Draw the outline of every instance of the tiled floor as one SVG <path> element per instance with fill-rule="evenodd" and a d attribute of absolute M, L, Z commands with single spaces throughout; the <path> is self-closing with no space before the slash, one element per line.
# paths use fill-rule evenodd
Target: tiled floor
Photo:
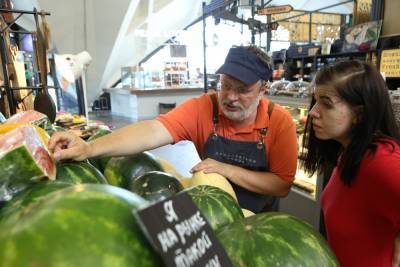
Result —
<path fill-rule="evenodd" d="M 149 151 L 157 157 L 163 158 L 172 164 L 176 169 L 179 173 L 185 177 L 190 177 L 191 175 L 190 170 L 194 165 L 200 161 L 198 154 L 192 142 L 184 141 L 185 142 L 180 142 L 174 145 L 168 145 Z M 106 124 L 115 128 L 116 129 L 120 128 L 132 123 L 135 123 L 135 121 L 129 118 L 112 115 L 109 111 L 98 111 L 89 113 L 89 120 L 99 120 Z"/>

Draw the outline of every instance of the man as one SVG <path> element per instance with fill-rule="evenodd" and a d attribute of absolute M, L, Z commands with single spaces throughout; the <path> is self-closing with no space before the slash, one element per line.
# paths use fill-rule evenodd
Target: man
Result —
<path fill-rule="evenodd" d="M 264 97 L 265 83 L 271 76 L 272 71 L 269 65 L 269 59 L 265 53 L 255 46 L 231 48 L 224 63 L 217 72 L 221 75 L 221 88 L 219 94 L 207 94 L 188 100 L 167 114 L 159 116 L 156 120 L 143 121 L 118 130 L 111 134 L 87 144 L 77 137 L 64 132 L 53 134 L 49 146 L 57 159 L 68 159 L 83 160 L 89 157 L 126 155 L 140 152 L 184 140 L 189 140 L 193 142 L 202 160 L 191 171 L 217 172 L 227 178 L 233 186 L 241 206 L 254 212 L 277 210 L 278 205 L 277 197 L 283 197 L 288 194 L 296 171 L 297 157 L 297 143 L 295 126 L 289 113 L 280 106 L 269 101 Z"/>

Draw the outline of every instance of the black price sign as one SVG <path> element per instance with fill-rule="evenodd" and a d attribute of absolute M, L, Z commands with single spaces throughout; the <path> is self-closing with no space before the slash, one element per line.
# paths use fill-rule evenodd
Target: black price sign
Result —
<path fill-rule="evenodd" d="M 164 263 L 169 267 L 190 267 L 194 266 L 213 267 L 233 267 L 225 251 L 220 244 L 208 223 L 192 200 L 190 196 L 184 193 L 177 195 L 143 209 L 133 212 L 150 242 L 163 259 Z"/>

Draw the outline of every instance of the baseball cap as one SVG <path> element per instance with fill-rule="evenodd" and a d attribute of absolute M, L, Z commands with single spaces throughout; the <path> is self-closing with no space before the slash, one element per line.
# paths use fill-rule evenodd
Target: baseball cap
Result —
<path fill-rule="evenodd" d="M 253 51 L 249 50 L 245 47 L 232 47 L 229 51 L 225 60 L 224 64 L 217 70 L 216 74 L 225 74 L 231 76 L 236 79 L 241 81 L 247 85 L 253 84 L 259 80 L 267 80 L 271 77 L 272 71 L 270 67 L 260 59 L 258 57 Z"/>

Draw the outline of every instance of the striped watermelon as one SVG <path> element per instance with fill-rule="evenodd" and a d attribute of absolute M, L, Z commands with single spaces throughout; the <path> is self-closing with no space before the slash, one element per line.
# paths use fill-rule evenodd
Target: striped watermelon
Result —
<path fill-rule="evenodd" d="M 140 176 L 133 180 L 129 188 L 133 192 L 141 196 L 147 200 L 152 201 L 157 201 L 174 195 L 184 189 L 177 178 L 167 173 L 158 171 L 152 171 L 144 174 Z"/>
<path fill-rule="evenodd" d="M 89 159 L 89 162 L 95 167 L 103 173 L 106 166 L 106 165 L 111 158 L 112 157 L 103 157 L 99 158 L 93 158 Z M 88 139 L 89 142 L 94 140 L 105 135 L 112 133 L 112 130 L 102 129 L 98 131 L 90 137 Z"/>
<path fill-rule="evenodd" d="M 240 207 L 236 200 L 229 194 L 221 189 L 213 186 L 205 185 L 200 185 L 188 188 L 182 191 L 188 193 L 191 197 L 194 203 L 196 204 L 211 226 L 213 230 L 217 230 L 226 225 L 244 217 Z"/>
<path fill-rule="evenodd" d="M 20 267 L 24 266 L 57 267 L 75 267 L 79 266 L 92 267 L 113 267 L 117 266 L 136 267 L 151 267 L 162 266 L 158 256 L 154 253 L 135 220 L 131 211 L 146 205 L 145 201 L 138 196 L 128 191 L 107 185 L 89 184 L 81 184 L 62 189 L 48 195 L 44 199 L 29 206 L 18 213 L 11 216 L 0 222 L 0 267 Z"/>
<path fill-rule="evenodd" d="M 249 266 L 254 267 L 282 266 L 327 267 L 335 267 L 339 265 L 334 255 L 325 241 L 320 234 L 313 230 L 311 226 L 296 217 L 287 214 L 274 212 L 257 214 L 232 223 L 221 229 L 217 234 L 217 236 L 228 254 L 232 262 L 235 267 Z"/>
<path fill-rule="evenodd" d="M 56 180 L 66 182 L 77 184 L 84 183 L 98 183 L 107 184 L 107 181 L 102 173 L 90 164 L 85 162 L 72 162 L 68 163 L 57 163 L 57 175 Z"/>
<path fill-rule="evenodd" d="M 127 189 L 135 178 L 150 171 L 163 171 L 161 166 L 156 159 L 150 152 L 144 152 L 133 155 L 121 157 L 114 157 L 110 159 L 106 166 L 104 173 L 109 184 Z"/>
<path fill-rule="evenodd" d="M 5 203 L 3 207 L 0 210 L 0 220 L 8 216 L 13 213 L 20 211 L 27 206 L 35 202 L 39 201 L 48 194 L 63 188 L 71 186 L 70 183 L 54 181 L 42 181 L 35 184 L 29 188 L 21 192 L 15 196 L 9 201 Z"/>

